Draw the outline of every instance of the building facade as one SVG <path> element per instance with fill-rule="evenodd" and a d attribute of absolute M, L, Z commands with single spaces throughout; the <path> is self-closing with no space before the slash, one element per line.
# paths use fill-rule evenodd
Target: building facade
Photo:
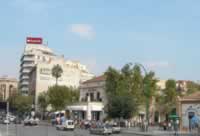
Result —
<path fill-rule="evenodd" d="M 15 78 L 1 77 L 0 80 L 0 101 L 5 101 L 10 97 L 16 94 L 17 94 L 18 82 Z"/>
<path fill-rule="evenodd" d="M 29 86 L 30 72 L 35 66 L 37 64 L 41 62 L 47 62 L 51 60 L 51 59 L 55 57 L 55 55 L 51 49 L 46 46 L 48 45 L 43 44 L 42 39 L 43 38 L 32 38 L 28 37 L 26 43 L 24 51 L 21 57 L 20 71 L 19 80 L 19 88 L 22 94 L 23 94 L 27 95 L 29 90 Z"/>
<path fill-rule="evenodd" d="M 55 78 L 52 77 L 51 73 L 51 69 L 52 69 L 54 65 L 58 64 L 62 67 L 63 71 L 63 74 L 61 78 L 59 78 L 59 84 L 62 85 L 70 86 L 74 87 L 78 87 L 80 82 L 82 82 L 92 78 L 93 74 L 89 73 L 85 65 L 79 64 L 81 63 L 77 61 L 65 60 L 63 56 L 56 55 L 47 45 L 43 44 L 43 42 L 42 38 L 34 38 L 28 37 L 26 43 L 24 51 L 21 58 L 20 71 L 19 84 L 19 88 L 22 93 L 26 95 L 30 94 L 34 94 L 36 99 L 40 92 L 45 91 L 51 86 L 55 84 Z"/>
<path fill-rule="evenodd" d="M 189 131 L 191 127 L 191 119 L 194 117 L 198 119 L 199 121 L 200 119 L 200 92 L 196 92 L 192 94 L 187 96 L 181 97 L 178 98 L 177 103 L 177 111 L 178 115 L 180 118 L 180 129 L 183 131 Z"/>
<path fill-rule="evenodd" d="M 88 80 L 84 82 L 80 85 L 80 96 L 79 103 L 73 104 L 75 105 L 68 106 L 66 110 L 68 110 L 71 114 L 73 118 L 81 120 L 103 120 L 106 116 L 106 115 L 104 111 L 104 106 L 106 105 L 107 101 L 105 91 L 105 83 L 106 77 L 104 76 L 98 76 L 100 77 L 96 77 L 90 80 Z"/>
<path fill-rule="evenodd" d="M 63 72 L 60 78 L 58 78 L 58 85 L 64 85 L 69 87 L 78 88 L 81 82 L 83 82 L 90 79 L 94 77 L 94 75 L 90 73 L 89 72 L 86 67 L 86 66 L 81 64 L 77 61 L 65 60 L 63 56 L 59 57 L 58 56 L 53 58 L 50 61 L 46 62 L 41 62 L 37 64 L 36 65 L 31 71 L 29 75 L 30 79 L 29 80 L 29 94 L 35 96 L 35 103 L 37 106 L 37 99 L 40 93 L 48 90 L 48 88 L 55 85 L 56 84 L 56 80 L 55 77 L 52 76 L 52 69 L 56 64 L 60 65 L 63 71 Z"/>

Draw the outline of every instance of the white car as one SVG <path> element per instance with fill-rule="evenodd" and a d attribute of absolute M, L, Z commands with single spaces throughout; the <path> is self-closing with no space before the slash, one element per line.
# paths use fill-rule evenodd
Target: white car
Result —
<path fill-rule="evenodd" d="M 16 119 L 16 117 L 11 115 L 8 115 L 8 119 L 12 122 Z"/>
<path fill-rule="evenodd" d="M 74 122 L 73 120 L 67 120 L 63 123 L 65 124 L 59 125 L 56 126 L 57 130 L 74 130 L 75 127 Z"/>
<path fill-rule="evenodd" d="M 24 121 L 24 123 L 25 127 L 27 125 L 31 126 L 40 124 L 39 123 L 39 119 L 37 118 L 33 119 L 35 118 L 31 118 L 27 117 Z"/>
<path fill-rule="evenodd" d="M 6 124 L 10 124 L 10 123 L 9 119 L 6 119 L 2 121 L 4 122 L 2 123 Z"/>
<path fill-rule="evenodd" d="M 112 132 L 115 133 L 120 133 L 121 131 L 120 125 L 119 127 L 117 124 L 113 124 L 112 127 Z"/>
<path fill-rule="evenodd" d="M 112 129 L 109 125 L 105 125 L 103 126 L 98 126 L 95 128 L 90 128 L 90 134 L 94 134 L 105 135 L 111 135 L 112 133 Z"/>

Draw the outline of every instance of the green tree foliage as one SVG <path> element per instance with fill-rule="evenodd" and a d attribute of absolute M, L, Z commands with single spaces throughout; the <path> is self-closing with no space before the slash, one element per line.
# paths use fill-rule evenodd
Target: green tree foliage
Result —
<path fill-rule="evenodd" d="M 162 107 L 162 112 L 166 114 L 170 113 L 176 106 L 176 101 L 178 94 L 176 90 L 176 81 L 171 79 L 169 80 L 167 80 L 165 89 L 161 92 L 163 93 L 161 96 L 161 100 L 160 98 L 159 103 L 162 105 L 163 109 Z"/>
<path fill-rule="evenodd" d="M 56 86 L 58 83 L 58 78 L 61 77 L 61 76 L 63 72 L 62 68 L 61 67 L 58 63 L 57 65 L 55 65 L 52 69 L 52 76 L 56 78 Z"/>
<path fill-rule="evenodd" d="M 105 71 L 106 79 L 106 92 L 109 98 L 109 95 L 113 95 L 117 94 L 117 89 L 116 89 L 118 85 L 118 82 L 120 78 L 120 73 L 115 69 L 111 67 L 110 66 L 106 72 Z"/>
<path fill-rule="evenodd" d="M 114 68 L 110 67 L 109 67 L 105 73 L 106 77 L 106 91 L 108 100 L 107 111 L 110 117 L 123 117 L 125 118 L 130 117 L 130 113 L 132 116 L 138 112 L 138 106 L 142 104 L 144 104 L 145 97 L 144 92 L 144 82 L 149 81 L 149 88 L 148 86 L 149 95 L 152 96 L 155 94 L 156 88 L 156 84 L 157 80 L 154 78 L 155 74 L 152 72 L 148 73 L 148 74 L 144 79 L 141 72 L 140 66 L 136 65 L 134 66 L 133 67 L 131 63 L 128 63 L 119 71 Z M 129 106 L 123 106 L 127 104 L 128 105 L 129 103 Z M 120 107 L 121 104 L 121 109 Z"/>
<path fill-rule="evenodd" d="M 136 100 L 136 101 L 139 105 L 144 103 L 145 96 L 144 95 L 144 89 L 143 78 L 140 67 L 137 65 L 135 65 L 132 70 L 133 71 L 132 74 L 132 81 L 131 79 L 132 86 L 131 91 L 133 95 Z"/>
<path fill-rule="evenodd" d="M 190 94 L 194 93 L 195 92 L 200 91 L 200 85 L 197 83 L 190 81 L 191 82 L 187 82 L 187 95 Z"/>
<path fill-rule="evenodd" d="M 48 93 L 49 104 L 51 104 L 52 108 L 55 110 L 61 110 L 65 109 L 66 106 L 77 101 L 79 96 L 79 92 L 75 89 L 64 86 L 56 86 L 58 85 L 51 87 L 49 88 L 47 93 Z"/>
<path fill-rule="evenodd" d="M 123 93 L 125 94 L 117 95 L 112 96 L 112 99 L 110 99 L 108 105 L 107 104 L 108 108 L 108 109 L 107 113 L 108 112 L 110 117 L 115 118 L 121 118 L 128 119 L 132 117 L 134 112 L 135 111 L 137 107 L 136 108 L 135 103 L 131 94 L 127 94 Z"/>
<path fill-rule="evenodd" d="M 39 108 L 42 113 L 42 117 L 44 114 L 44 113 L 46 110 L 49 104 L 49 100 L 47 92 L 43 92 L 39 94 L 38 99 L 38 104 Z"/>
<path fill-rule="evenodd" d="M 145 92 L 148 98 L 152 98 L 153 97 L 157 94 L 158 90 L 158 89 L 157 85 L 156 85 L 158 81 L 155 77 L 155 73 L 151 71 L 148 73 L 147 72 L 147 76 L 146 74 L 143 81 L 145 86 L 145 84 L 146 84 L 148 88 L 147 89 L 146 91 L 149 91 L 147 92 Z"/>
<path fill-rule="evenodd" d="M 16 109 L 16 110 L 19 115 L 23 115 L 28 112 L 30 112 L 32 107 L 33 101 L 33 97 L 31 96 L 13 95 L 15 96 L 10 97 L 8 100 L 10 104 L 11 107 Z"/>

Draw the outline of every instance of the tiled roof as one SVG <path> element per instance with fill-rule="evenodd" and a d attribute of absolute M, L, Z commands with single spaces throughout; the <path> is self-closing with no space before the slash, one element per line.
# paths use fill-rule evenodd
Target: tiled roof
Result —
<path fill-rule="evenodd" d="M 95 77 L 92 79 L 88 80 L 84 82 L 83 83 L 83 84 L 95 82 L 104 81 L 106 80 L 106 76 L 104 75 L 100 75 L 102 76 Z"/>
<path fill-rule="evenodd" d="M 185 96 L 181 98 L 182 100 L 187 99 L 199 99 L 200 101 L 200 92 L 197 92 L 193 93 L 187 96 Z"/>

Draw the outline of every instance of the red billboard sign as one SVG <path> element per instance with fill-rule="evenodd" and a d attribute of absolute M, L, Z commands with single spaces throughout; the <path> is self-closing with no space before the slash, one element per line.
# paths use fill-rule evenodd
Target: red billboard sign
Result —
<path fill-rule="evenodd" d="M 26 39 L 26 43 L 29 44 L 42 44 L 43 40 L 42 38 L 38 37 L 27 37 Z"/>

